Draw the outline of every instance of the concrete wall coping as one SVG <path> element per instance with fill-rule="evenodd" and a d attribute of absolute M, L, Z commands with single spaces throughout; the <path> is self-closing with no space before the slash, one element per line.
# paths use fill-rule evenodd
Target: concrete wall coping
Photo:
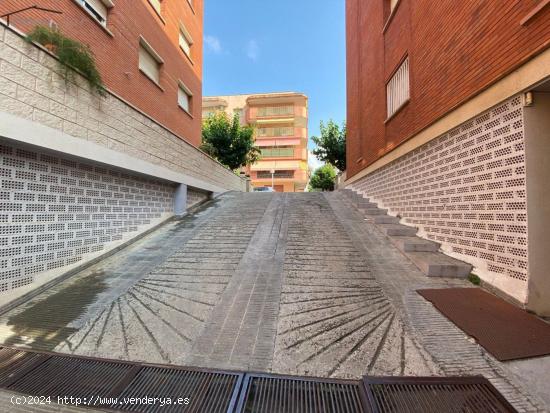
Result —
<path fill-rule="evenodd" d="M 220 187 L 201 180 L 134 157 L 102 146 L 92 142 L 79 139 L 51 127 L 0 111 L 0 136 L 8 139 L 64 154 L 118 168 L 194 187 L 213 192 L 224 192 L 226 189 Z"/>

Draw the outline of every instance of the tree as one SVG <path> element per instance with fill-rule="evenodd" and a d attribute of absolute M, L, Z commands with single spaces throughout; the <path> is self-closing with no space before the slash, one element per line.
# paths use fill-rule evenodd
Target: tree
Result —
<path fill-rule="evenodd" d="M 321 121 L 320 125 L 321 137 L 312 136 L 312 140 L 318 146 L 312 152 L 318 159 L 332 165 L 341 171 L 346 171 L 346 126 L 344 122 L 341 129 L 336 123 L 331 120 L 329 120 L 326 125 Z"/>
<path fill-rule="evenodd" d="M 250 126 L 241 126 L 238 116 L 233 117 L 231 120 L 225 112 L 218 112 L 204 119 L 202 127 L 202 140 L 201 149 L 224 165 L 233 170 L 255 163 L 260 158 L 260 151 L 254 144 L 254 129 Z"/>
<path fill-rule="evenodd" d="M 311 177 L 309 184 L 310 191 L 330 191 L 334 190 L 335 181 L 336 177 L 336 172 L 333 166 L 329 164 L 323 166 L 315 170 L 315 171 Z"/>

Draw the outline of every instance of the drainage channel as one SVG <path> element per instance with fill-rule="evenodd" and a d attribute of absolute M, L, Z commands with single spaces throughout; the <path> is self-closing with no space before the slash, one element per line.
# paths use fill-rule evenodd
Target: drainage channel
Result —
<path fill-rule="evenodd" d="M 409 413 L 415 412 L 452 413 L 476 412 L 503 413 L 516 411 L 484 377 L 470 377 L 448 378 L 366 377 L 362 380 L 340 380 L 214 370 L 101 359 L 45 352 L 25 351 L 12 348 L 0 347 L 0 388 L 25 395 L 48 397 L 54 403 L 114 411 L 153 412 L 236 413 Z"/>

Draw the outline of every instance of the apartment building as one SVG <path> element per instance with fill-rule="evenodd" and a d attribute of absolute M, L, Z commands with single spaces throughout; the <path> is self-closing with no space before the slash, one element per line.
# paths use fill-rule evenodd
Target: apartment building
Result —
<path fill-rule="evenodd" d="M 2 0 L 0 8 L 0 305 L 38 286 L 94 260 L 131 240 L 216 193 L 228 190 L 246 190 L 246 182 L 198 149 L 201 137 L 201 101 L 203 0 L 198 0 Z M 76 71 L 68 78 L 52 50 L 26 41 L 25 34 L 39 25 L 60 30 L 64 35 L 90 46 L 106 87 L 106 96 L 100 96 L 90 89 L 86 80 Z"/>
<path fill-rule="evenodd" d="M 348 99 L 347 186 L 356 189 L 402 219 L 403 223 L 417 227 L 421 236 L 440 243 L 445 253 L 472 264 L 475 272 L 489 286 L 539 314 L 550 315 L 550 275 L 547 270 L 550 263 L 550 188 L 547 182 L 550 166 L 545 154 L 550 153 L 550 0 L 443 2 L 400 0 L 347 0 L 347 83 Z"/>
<path fill-rule="evenodd" d="M 305 95 L 293 92 L 275 93 L 242 95 L 207 97 L 203 98 L 203 118 L 208 116 L 218 111 L 224 111 L 230 116 L 239 115 L 242 124 L 252 125 L 255 129 L 255 141 L 261 152 L 261 160 L 247 169 L 253 187 L 272 186 L 277 192 L 304 192 L 308 181 L 308 101 Z"/>

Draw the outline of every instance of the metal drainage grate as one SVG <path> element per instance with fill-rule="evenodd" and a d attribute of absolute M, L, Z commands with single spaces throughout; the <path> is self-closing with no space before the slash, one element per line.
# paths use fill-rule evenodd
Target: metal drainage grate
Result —
<path fill-rule="evenodd" d="M 173 411 L 195 413 L 224 413 L 233 411 L 237 401 L 237 396 L 243 380 L 244 373 L 213 371 L 198 369 L 109 360 L 41 352 L 30 352 L 7 348 L 0 348 L 0 388 L 35 396 L 50 396 L 55 403 L 58 397 L 79 399 L 79 407 L 107 408 L 122 411 L 157 412 L 169 412 Z M 65 401 L 66 405 L 75 402 Z"/>
<path fill-rule="evenodd" d="M 159 398 L 164 400 L 168 398 L 174 399 L 180 397 L 189 399 L 189 405 L 175 405 L 165 406 L 159 409 L 163 412 L 181 411 L 188 412 L 201 412 L 223 413 L 232 411 L 237 401 L 237 394 L 242 382 L 242 375 L 234 373 L 212 372 L 200 370 L 178 369 L 167 369 L 163 367 L 143 367 L 136 375 L 117 399 L 139 398 L 145 395 L 152 398 Z M 110 407 L 130 411 L 144 411 L 142 406 L 134 404 L 118 405 Z M 160 406 L 150 409 L 155 412 Z"/>
<path fill-rule="evenodd" d="M 262 413 L 266 412 L 275 413 L 352 413 L 371 412 L 366 406 L 366 400 L 361 383 L 357 381 L 335 380 L 286 376 L 279 376 L 264 374 L 246 374 L 236 413 Z"/>
<path fill-rule="evenodd" d="M 467 377 L 447 378 L 435 377 L 429 378 L 407 377 L 365 377 L 363 381 L 373 413 L 475 413 L 479 412 L 488 413 L 507 413 L 516 411 L 491 384 L 487 379 L 481 377 Z"/>

